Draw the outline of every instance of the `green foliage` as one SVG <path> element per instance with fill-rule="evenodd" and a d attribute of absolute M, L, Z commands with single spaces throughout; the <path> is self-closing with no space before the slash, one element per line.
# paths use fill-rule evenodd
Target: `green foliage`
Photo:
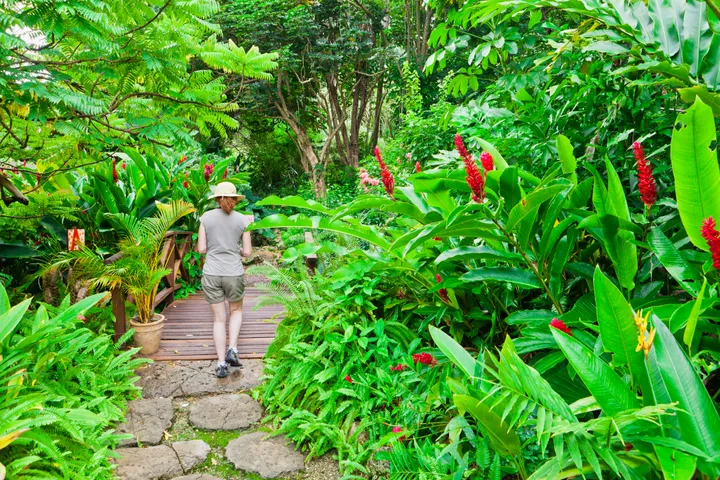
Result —
<path fill-rule="evenodd" d="M 256 49 L 242 49 L 229 42 L 217 41 L 218 26 L 208 21 L 220 9 L 217 1 L 201 0 L 161 4 L 151 1 L 134 2 L 77 0 L 71 3 L 35 1 L 2 5 L 2 55 L 5 59 L 0 92 L 5 104 L 0 124 L 4 132 L 0 148 L 6 166 L 22 167 L 22 172 L 52 174 L 69 166 L 98 163 L 108 151 L 115 151 L 122 146 L 141 145 L 148 148 L 191 143 L 194 134 L 226 136 L 238 123 L 230 115 L 239 105 L 225 97 L 225 79 L 215 72 L 220 71 L 233 77 L 265 78 L 276 65 L 277 54 L 262 54 Z"/>
<path fill-rule="evenodd" d="M 86 245 L 75 251 L 61 252 L 51 259 L 47 268 L 52 269 L 73 268 L 74 277 L 92 281 L 95 287 L 105 289 L 120 288 L 125 293 L 134 297 L 134 302 L 138 310 L 139 322 L 146 323 L 152 321 L 154 313 L 154 302 L 159 285 L 163 278 L 171 272 L 161 264 L 162 249 L 167 232 L 180 219 L 194 211 L 191 205 L 182 201 L 174 201 L 166 205 L 158 203 L 156 215 L 139 220 L 131 215 L 119 213 L 106 215 L 118 230 L 121 239 L 116 246 L 117 257 L 106 262 L 104 258 Z"/>
<path fill-rule="evenodd" d="M 40 304 L 29 312 L 30 300 L 11 307 L 4 288 L 0 287 L 0 348 L 2 352 L 0 363 L 0 382 L 3 386 L 3 394 L 0 398 L 0 460 L 7 470 L 7 478 L 28 479 L 59 479 L 72 478 L 92 480 L 113 478 L 113 467 L 109 460 L 115 447 L 124 436 L 113 433 L 112 427 L 123 420 L 126 401 L 139 395 L 139 389 L 134 386 L 134 370 L 146 361 L 131 358 L 136 350 L 119 351 L 120 344 L 114 345 L 110 336 L 96 334 L 85 328 L 80 319 L 85 311 L 103 298 L 101 293 L 71 306 L 67 297 L 58 309 Z"/>
<path fill-rule="evenodd" d="M 716 369 L 698 360 L 706 355 L 718 360 L 716 310 L 717 274 L 709 269 L 710 255 L 686 247 L 688 240 L 675 203 L 665 198 L 641 214 L 628 202 L 626 182 L 608 158 L 604 163 L 604 175 L 590 163 L 579 165 L 564 152 L 541 179 L 506 161 L 491 144 L 476 138 L 493 157 L 495 169 L 484 173 L 486 201 L 467 201 L 470 193 L 465 170 L 455 152 L 439 152 L 433 169 L 395 179 L 395 198 L 374 194 L 362 195 L 349 204 L 335 209 L 297 197 L 271 197 L 262 202 L 311 212 L 311 216 L 270 215 L 252 228 L 297 228 L 327 230 L 339 236 L 351 236 L 366 244 L 363 250 L 299 244 L 295 251 L 343 256 L 348 264 L 336 270 L 333 279 L 373 286 L 364 292 L 371 296 L 379 284 L 403 294 L 381 306 L 361 296 L 354 305 L 348 291 L 328 304 L 344 304 L 338 322 L 354 319 L 356 305 L 387 322 L 389 311 L 408 312 L 398 318 L 424 341 L 426 327 L 445 356 L 457 365 L 457 370 L 435 386 L 431 408 L 469 414 L 473 435 L 486 439 L 511 473 L 523 478 L 564 478 L 577 474 L 614 475 L 626 478 L 658 478 L 670 449 L 711 477 L 718 467 L 708 430 L 679 411 L 703 411 L 705 425 L 717 422 L 716 387 L 702 388 L 699 383 Z M 303 338 L 278 344 L 276 378 L 292 378 L 293 364 L 332 341 L 333 310 L 299 312 L 321 330 L 306 330 Z M 350 425 L 351 419 L 317 419 L 311 405 L 300 403 L 292 421 L 277 417 L 284 432 L 307 431 L 310 419 L 323 425 L 324 446 L 338 445 L 337 425 Z M 472 446 L 470 435 L 459 445 L 444 438 L 452 422 L 448 418 L 430 434 L 438 445 L 454 446 L 458 470 L 468 466 L 459 460 Z M 346 345 L 341 342 L 330 350 L 342 358 L 333 382 L 354 369 L 373 370 L 344 356 L 374 340 Z M 372 211 L 383 215 L 384 223 L 374 228 L 361 222 Z M 684 353 L 672 334 L 685 327 L 689 356 Z M 570 335 L 547 326 L 554 317 L 569 327 Z M 373 397 L 357 397 L 358 408 L 372 408 Z M 304 384 L 321 377 L 318 369 L 303 374 Z M 422 462 L 398 465 L 398 472 L 416 470 Z M 530 444 L 535 444 L 538 461 L 528 462 Z M 529 428 L 532 441 L 520 440 L 520 430 Z M 692 159 L 676 149 L 677 161 L 692 163 Z M 450 467 L 427 462 L 427 472 Z M 313 357 L 312 368 L 332 368 Z M 640 309 L 655 315 L 648 326 Z M 700 298 L 684 306 L 689 291 Z M 381 386 L 383 377 L 378 373 L 370 383 Z M 358 328 L 370 331 L 372 324 L 360 323 Z M 520 355 L 532 354 L 529 366 Z M 356 460 L 365 461 L 367 454 L 358 452 Z M 687 290 L 676 288 L 680 276 Z M 475 359 L 465 349 L 481 351 Z M 697 286 L 705 275 L 708 287 Z M 280 360 L 290 351 L 297 357 Z M 497 356 L 491 347 L 503 345 Z M 339 291 L 333 283 L 326 290 Z M 327 385 L 326 392 L 340 387 Z"/>

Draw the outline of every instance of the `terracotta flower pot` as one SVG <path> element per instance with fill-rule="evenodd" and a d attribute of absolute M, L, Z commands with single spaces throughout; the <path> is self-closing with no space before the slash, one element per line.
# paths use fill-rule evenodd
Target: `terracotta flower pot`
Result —
<path fill-rule="evenodd" d="M 130 324 L 134 331 L 134 342 L 137 347 L 141 347 L 140 354 L 145 355 L 150 355 L 154 353 L 159 349 L 165 318 L 163 314 L 155 314 L 152 322 L 144 323 L 137 321 L 137 317 L 130 320 Z"/>

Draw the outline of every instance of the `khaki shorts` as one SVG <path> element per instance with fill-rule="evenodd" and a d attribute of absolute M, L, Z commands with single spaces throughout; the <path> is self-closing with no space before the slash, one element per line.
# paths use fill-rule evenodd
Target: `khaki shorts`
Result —
<path fill-rule="evenodd" d="M 245 290 L 245 275 L 235 276 L 221 276 L 203 275 L 201 282 L 205 297 L 209 304 L 215 304 L 220 303 L 226 300 L 230 302 L 239 302 L 243 299 Z"/>

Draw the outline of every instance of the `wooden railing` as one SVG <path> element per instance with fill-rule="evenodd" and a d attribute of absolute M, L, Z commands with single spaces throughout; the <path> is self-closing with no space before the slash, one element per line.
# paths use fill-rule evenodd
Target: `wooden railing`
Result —
<path fill-rule="evenodd" d="M 168 305 L 174 302 L 175 292 L 182 286 L 176 281 L 180 275 L 184 280 L 189 280 L 189 275 L 183 263 L 184 256 L 192 250 L 192 232 L 180 231 L 170 231 L 165 235 L 161 253 L 161 264 L 171 272 L 163 278 L 153 303 L 153 309 L 166 300 Z M 112 306 L 115 319 L 114 332 L 116 341 L 127 332 L 127 323 L 125 307 L 126 297 L 118 287 L 112 290 Z M 127 300 L 132 301 L 132 297 Z"/>

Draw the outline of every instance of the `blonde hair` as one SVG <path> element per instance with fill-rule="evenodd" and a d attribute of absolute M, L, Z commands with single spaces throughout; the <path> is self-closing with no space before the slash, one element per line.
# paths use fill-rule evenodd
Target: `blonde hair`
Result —
<path fill-rule="evenodd" d="M 238 202 L 238 197 L 217 197 L 216 199 L 219 206 L 227 215 L 231 214 Z"/>

